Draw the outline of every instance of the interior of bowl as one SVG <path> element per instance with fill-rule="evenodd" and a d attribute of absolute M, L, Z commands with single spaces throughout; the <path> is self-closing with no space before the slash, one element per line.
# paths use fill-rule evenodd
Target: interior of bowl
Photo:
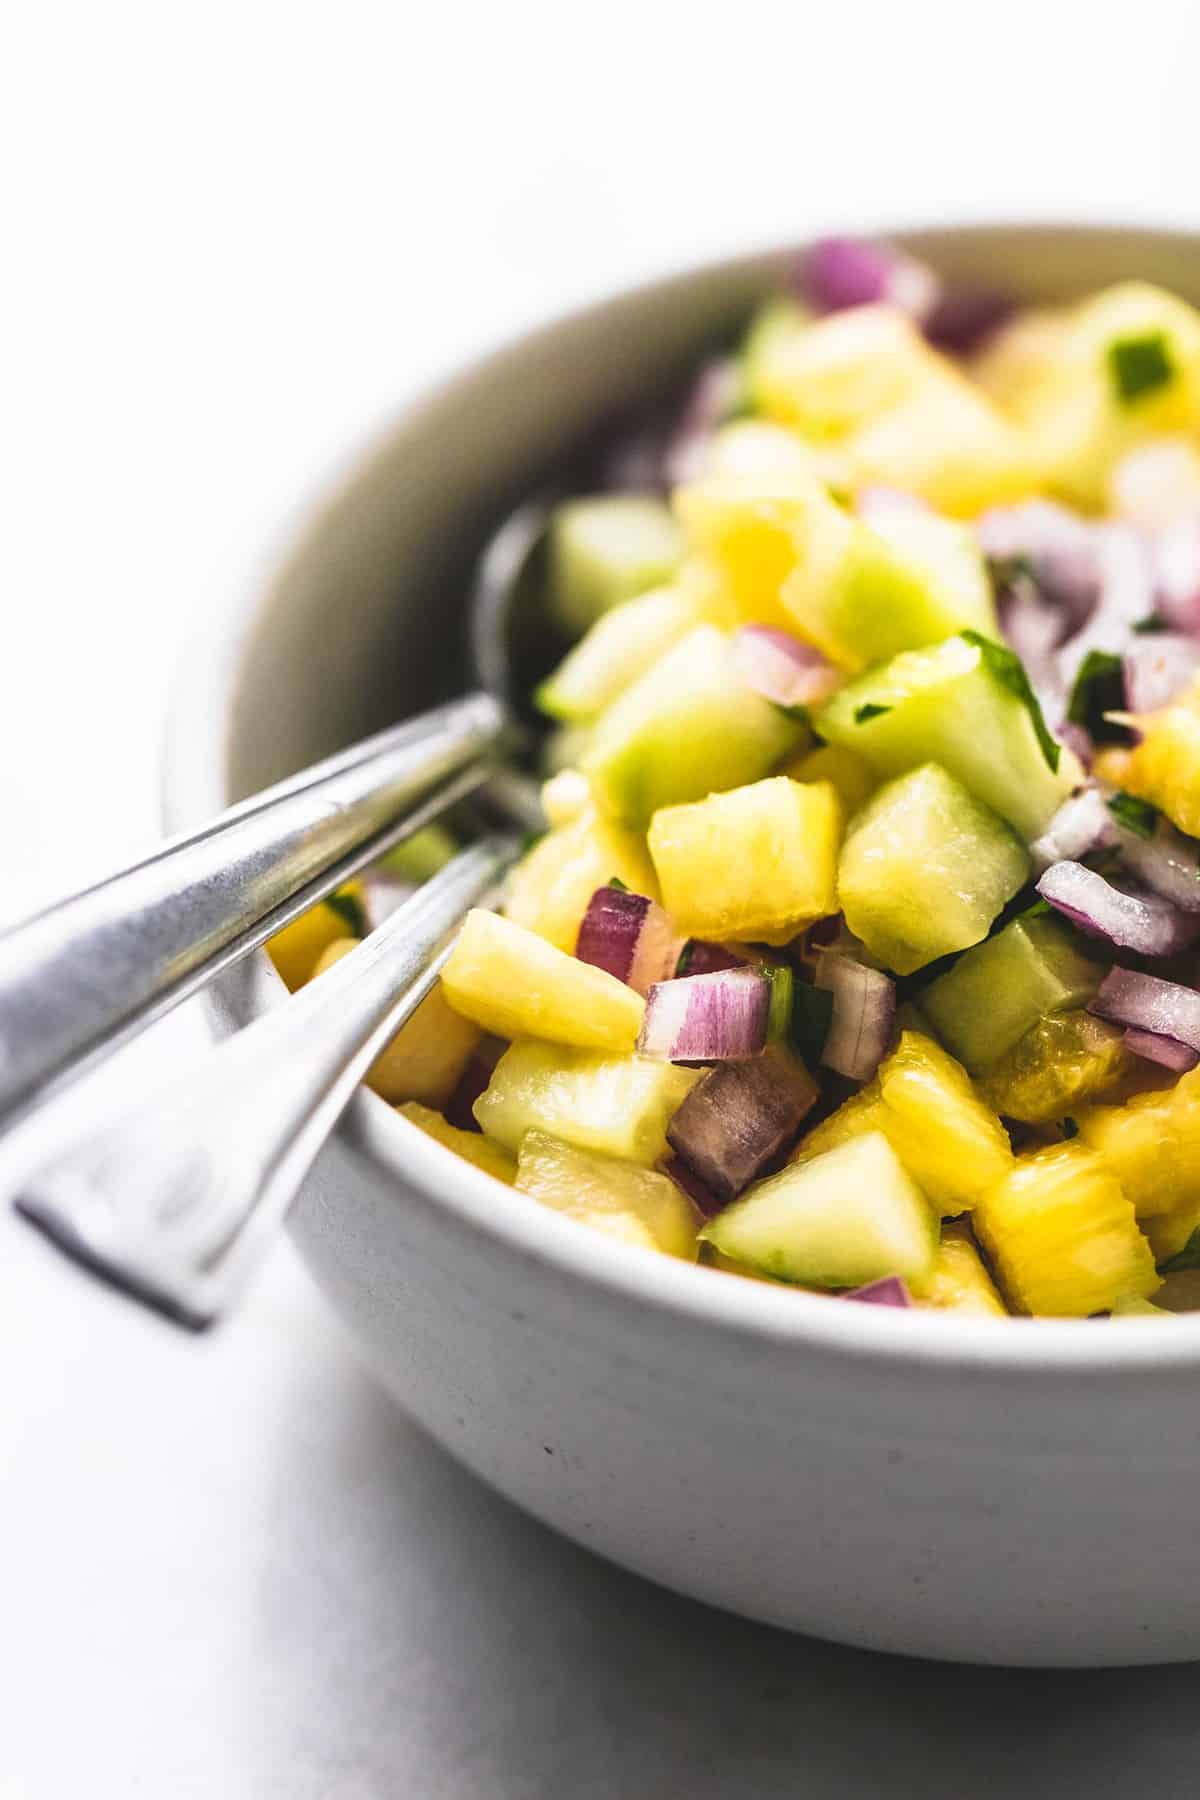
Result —
<path fill-rule="evenodd" d="M 675 383 L 697 353 L 734 330 L 796 252 L 794 247 L 700 268 L 612 298 L 528 336 L 490 356 L 409 409 L 316 510 L 264 591 L 256 588 L 222 624 L 202 662 L 190 662 L 174 723 L 167 778 L 170 824 L 188 825 L 331 752 L 461 689 L 467 678 L 465 614 L 472 567 L 490 532 L 514 503 L 554 471 L 602 417 L 640 406 Z M 1163 283 L 1200 303 L 1200 235 L 1148 229 L 1001 225 L 928 229 L 902 234 L 901 241 L 952 279 L 1008 288 L 1030 302 L 1060 298 L 1133 275 Z M 654 1297 L 691 1305 L 700 1283 L 703 1304 L 783 1321 L 778 1303 L 807 1311 L 805 1299 L 605 1244 L 602 1263 L 619 1280 L 646 1286 L 646 1264 L 664 1264 L 653 1277 Z M 409 1181 L 427 1179 L 450 1203 L 442 1159 L 369 1094 L 371 1148 Z M 1013 1353 L 1035 1332 L 1081 1354 L 1100 1350 L 1097 1330 L 1075 1321 L 955 1321 Z M 239 1022 L 282 998 L 282 987 L 261 955 L 226 990 L 226 1004 Z M 1179 1321 L 1170 1334 L 1173 1351 L 1200 1352 L 1200 1321 Z M 931 1324 L 949 1352 L 943 1320 L 905 1320 L 904 1339 L 913 1349 Z M 1124 1343 L 1145 1333 L 1139 1320 L 1111 1322 Z M 477 1183 L 464 1167 L 463 1192 L 468 1200 Z M 839 1310 L 816 1303 L 832 1328 Z M 569 1249 L 582 1234 L 574 1227 L 563 1240 Z M 508 1223 L 492 1211 L 495 1230 Z"/>

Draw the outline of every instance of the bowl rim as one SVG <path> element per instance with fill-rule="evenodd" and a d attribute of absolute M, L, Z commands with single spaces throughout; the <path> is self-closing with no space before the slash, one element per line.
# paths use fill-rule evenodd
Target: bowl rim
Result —
<path fill-rule="evenodd" d="M 730 1275 L 595 1233 L 513 1189 L 505 1206 L 496 1206 L 495 1180 L 416 1128 L 370 1090 L 359 1090 L 339 1125 L 337 1136 L 435 1208 L 444 1208 L 473 1230 L 610 1296 L 752 1342 L 910 1369 L 992 1371 L 1034 1382 L 1061 1373 L 1104 1379 L 1153 1367 L 1158 1373 L 1193 1371 L 1200 1360 L 1200 1316 L 1174 1315 L 1169 1330 L 1153 1330 L 1138 1316 L 1103 1320 L 955 1315 L 953 1323 L 933 1309 L 894 1309 L 830 1304 L 830 1297 Z M 811 237 L 672 268 L 632 285 L 621 285 L 499 341 L 408 398 L 372 434 L 344 449 L 266 535 L 238 589 L 189 635 L 172 684 L 165 734 L 161 788 L 164 819 L 170 832 L 186 830 L 231 804 L 224 790 L 235 672 L 266 595 L 292 556 L 318 536 L 329 509 L 354 486 L 398 432 L 416 430 L 448 397 L 562 330 L 573 331 L 612 308 L 706 276 L 736 276 L 775 261 L 782 265 L 815 240 Z M 991 218 L 887 225 L 886 236 L 899 241 L 991 237 L 1091 238 L 1123 235 L 1197 247 L 1200 230 L 1172 222 L 1090 219 L 1059 221 Z M 269 1007 L 288 998 L 264 952 L 256 951 L 256 994 Z M 211 990 L 204 995 L 211 1014 L 217 1010 Z"/>

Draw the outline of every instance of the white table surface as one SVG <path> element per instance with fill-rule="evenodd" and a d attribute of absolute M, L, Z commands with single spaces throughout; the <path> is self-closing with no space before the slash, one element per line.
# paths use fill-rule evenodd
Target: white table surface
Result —
<path fill-rule="evenodd" d="M 158 744 L 171 674 L 205 611 L 252 572 L 322 473 L 420 384 L 469 351 L 595 289 L 704 253 L 783 239 L 837 219 L 1101 215 L 1195 221 L 1197 13 L 1190 1 L 1146 0 L 1134 13 L 1017 3 L 986 16 L 935 3 L 867 12 L 765 7 L 703 27 L 695 9 L 440 8 L 432 19 L 385 5 L 318 6 L 293 4 L 42 6 L 11 27 L 0 67 L 0 152 L 7 172 L 5 322 L 0 338 L 0 820 L 0 914 L 9 919 L 150 843 L 157 828 Z M 286 1246 L 238 1320 L 205 1341 L 189 1340 L 85 1283 L 7 1216 L 0 1223 L 0 1789 L 3 1800 L 332 1800 L 667 1796 L 1181 1796 L 1196 1792 L 1196 1677 L 1191 1669 L 1060 1675 L 945 1669 L 823 1646 L 717 1616 L 607 1567 L 496 1500 L 402 1419 L 370 1382 Z M 203 1025 L 182 1015 L 136 1046 L 110 1080 L 141 1085 L 198 1045 Z"/>

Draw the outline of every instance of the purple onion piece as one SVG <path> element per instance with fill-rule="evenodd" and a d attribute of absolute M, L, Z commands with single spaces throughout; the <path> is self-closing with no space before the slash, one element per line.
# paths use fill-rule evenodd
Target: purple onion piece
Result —
<path fill-rule="evenodd" d="M 767 978 L 751 968 L 742 968 L 661 981 L 651 986 L 646 997 L 646 1009 L 637 1045 L 639 1053 L 652 1058 L 682 1062 L 741 1060 L 761 1055 L 766 1043 L 771 988 Z"/>
<path fill-rule="evenodd" d="M 1063 720 L 1053 731 L 1063 745 L 1073 752 L 1085 769 L 1091 770 L 1096 748 L 1090 734 L 1085 727 L 1070 720 Z"/>
<path fill-rule="evenodd" d="M 1115 838 L 1122 862 L 1147 888 L 1185 913 L 1200 913 L 1200 842 L 1178 832 L 1164 820 L 1160 820 L 1152 837 L 1144 838 L 1115 821 Z"/>
<path fill-rule="evenodd" d="M 575 952 L 576 958 L 606 971 L 644 995 L 653 984 L 668 977 L 678 956 L 678 940 L 669 917 L 661 907 L 646 897 L 610 886 L 595 890 L 580 925 Z"/>
<path fill-rule="evenodd" d="M 771 1056 L 751 1062 L 728 1063 L 708 1073 L 691 1090 L 669 1123 L 667 1135 L 672 1150 L 715 1199 L 714 1211 L 731 1201 L 791 1144 L 817 1097 L 817 1087 L 801 1063 L 793 1060 L 789 1063 Z"/>
<path fill-rule="evenodd" d="M 1038 893 L 1082 931 L 1139 954 L 1154 957 L 1173 955 L 1189 947 L 1200 934 L 1200 916 L 1186 914 L 1156 894 L 1115 886 L 1098 873 L 1073 860 L 1063 860 L 1044 871 L 1037 884 Z"/>
<path fill-rule="evenodd" d="M 1160 1038 L 1168 1039 L 1195 1053 L 1200 1053 L 1200 994 L 1191 988 L 1138 971 L 1117 967 L 1112 969 L 1089 1004 L 1088 1010 L 1095 1015 L 1131 1029 Z"/>
<path fill-rule="evenodd" d="M 732 954 L 722 945 L 705 940 L 689 938 L 684 943 L 679 952 L 672 974 L 678 978 L 719 972 L 725 970 L 748 967 L 746 959 Z"/>
<path fill-rule="evenodd" d="M 1065 643 L 1058 657 L 1064 685 L 1069 688 L 1089 650 L 1121 652 L 1134 635 L 1134 627 L 1150 616 L 1155 610 L 1154 571 L 1146 541 L 1141 533 L 1124 524 L 1106 524 L 1093 527 L 1100 584 L 1098 601 L 1086 624 Z"/>
<path fill-rule="evenodd" d="M 1135 1055 L 1181 1074 L 1189 1072 L 1200 1063 L 1200 1053 L 1172 1038 L 1133 1028 L 1123 1033 L 1123 1044 Z"/>
<path fill-rule="evenodd" d="M 814 705 L 827 697 L 841 681 L 842 675 L 819 651 L 782 629 L 763 625 L 751 625 L 738 629 L 732 641 L 733 670 L 739 683 L 779 706 L 790 709 Z"/>
<path fill-rule="evenodd" d="M 1151 542 L 1155 589 L 1155 609 L 1174 629 L 1189 635 L 1200 635 L 1200 518 L 1181 520 L 1162 529 Z"/>
<path fill-rule="evenodd" d="M 894 1030 L 896 1006 L 896 988 L 890 977 L 837 951 L 825 950 L 817 958 L 814 985 L 832 993 L 833 1001 L 832 1018 L 821 1058 L 822 1064 L 854 1081 L 870 1080 L 888 1050 Z"/>
<path fill-rule="evenodd" d="M 841 1298 L 862 1303 L 904 1308 L 910 1308 L 913 1303 L 906 1284 L 899 1276 L 888 1276 L 876 1280 L 856 1290 L 846 1292 Z"/>
<path fill-rule="evenodd" d="M 715 1194 L 699 1177 L 682 1157 L 676 1154 L 671 1156 L 660 1164 L 661 1170 L 682 1189 L 705 1218 L 713 1217 L 726 1202 Z M 730 1068 L 739 1067 L 744 1065 L 725 1065 Z"/>
<path fill-rule="evenodd" d="M 1030 847 L 1035 866 L 1040 872 L 1061 861 L 1078 861 L 1090 852 L 1114 845 L 1117 841 L 1116 823 L 1100 791 L 1095 788 L 1085 788 L 1065 801 L 1051 819 L 1045 831 Z"/>
<path fill-rule="evenodd" d="M 924 322 L 925 335 L 934 346 L 952 354 L 965 355 L 978 350 L 988 338 L 1014 314 L 1015 302 L 1012 296 L 998 290 L 979 288 L 960 288 L 944 287 L 937 302 Z"/>
<path fill-rule="evenodd" d="M 1096 526 L 1054 502 L 1035 500 L 1013 506 L 992 509 L 981 517 L 976 528 L 981 551 L 994 564 L 1011 564 L 1017 560 L 1026 567 L 1040 594 L 1062 615 L 1062 638 L 1080 629 L 1092 616 L 1100 597 L 1102 576 Z"/>
<path fill-rule="evenodd" d="M 1200 666 L 1200 640 L 1177 633 L 1150 633 L 1132 637 L 1123 654 L 1122 664 L 1126 706 L 1128 711 L 1135 714 L 1151 713 L 1168 705 L 1189 683 Z"/>
<path fill-rule="evenodd" d="M 832 312 L 863 305 L 883 303 L 893 305 L 920 322 L 934 312 L 940 293 L 940 282 L 929 267 L 888 244 L 857 238 L 828 238 L 815 243 L 802 262 L 798 281 L 805 298 L 819 311 Z"/>
<path fill-rule="evenodd" d="M 702 367 L 686 397 L 669 437 L 663 457 L 663 476 L 667 486 L 683 485 L 701 477 L 715 431 L 735 412 L 741 397 L 743 378 L 739 361 L 731 356 L 711 360 Z"/>

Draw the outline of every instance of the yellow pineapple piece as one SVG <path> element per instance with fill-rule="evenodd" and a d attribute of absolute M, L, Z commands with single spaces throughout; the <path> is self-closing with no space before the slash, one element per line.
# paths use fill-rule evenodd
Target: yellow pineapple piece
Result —
<path fill-rule="evenodd" d="M 672 504 L 695 556 L 683 585 L 708 612 L 742 621 L 771 623 L 794 631 L 795 621 L 780 599 L 780 590 L 802 555 L 834 570 L 856 530 L 853 521 L 834 504 L 812 469 L 797 467 L 711 475 L 675 490 Z M 710 586 L 702 589 L 696 585 L 695 562 L 710 573 Z"/>
<path fill-rule="evenodd" d="M 834 745 L 823 744 L 788 761 L 780 772 L 793 780 L 804 783 L 827 782 L 833 787 L 841 803 L 844 817 L 848 819 L 861 807 L 878 786 L 878 776 L 867 762 L 852 751 Z"/>
<path fill-rule="evenodd" d="M 849 463 L 835 445 L 815 445 L 791 428 L 763 419 L 738 419 L 715 432 L 706 457 L 704 473 L 711 476 L 754 476 L 794 473 L 813 476 L 838 496 L 849 493 L 854 483 Z"/>
<path fill-rule="evenodd" d="M 1125 1047 L 1120 1029 L 1079 1009 L 1045 1016 L 980 1077 L 979 1093 L 996 1112 L 1029 1124 L 1047 1124 L 1062 1118 L 1084 1102 L 1113 1094 L 1137 1067 L 1139 1061 Z"/>
<path fill-rule="evenodd" d="M 389 1103 L 420 1102 L 427 1108 L 441 1108 L 449 1101 L 482 1037 L 479 1027 L 456 1012 L 449 1005 L 438 982 L 376 1060 L 364 1078 L 365 1084 Z M 357 940 L 344 938 L 328 946 L 314 972 L 314 979 L 356 947 Z"/>
<path fill-rule="evenodd" d="M 549 825 L 554 828 L 571 824 L 591 807 L 591 789 L 586 777 L 577 769 L 563 768 L 543 783 L 540 793 L 541 806 Z"/>
<path fill-rule="evenodd" d="M 290 991 L 294 992 L 313 977 L 324 951 L 332 944 L 351 935 L 356 939 L 366 934 L 366 917 L 362 882 L 351 881 L 324 900 L 314 905 L 267 941 L 266 948 L 278 972 Z"/>
<path fill-rule="evenodd" d="M 987 397 L 958 372 L 946 368 L 901 402 L 867 422 L 845 442 L 844 449 L 861 482 L 885 484 L 919 495 L 944 514 L 970 519 L 989 506 L 1007 504 L 1037 492 L 1042 475 L 1033 443 L 1019 425 L 1006 418 Z"/>
<path fill-rule="evenodd" d="M 667 1175 L 628 1162 L 582 1150 L 534 1128 L 523 1137 L 520 1146 L 515 1186 L 543 1204 L 596 1229 L 692 1262 L 697 1258 L 699 1217 L 691 1201 Z"/>
<path fill-rule="evenodd" d="M 1127 754 L 1122 771 L 1122 784 L 1126 790 L 1156 805 L 1185 835 L 1200 836 L 1200 676 L 1169 707 L 1140 719 L 1142 741 Z"/>
<path fill-rule="evenodd" d="M 969 1208 L 1012 1167 L 1013 1157 L 1009 1138 L 995 1112 L 979 1096 L 964 1068 L 931 1038 L 914 1031 L 904 1031 L 897 1046 L 880 1066 L 878 1076 L 885 1113 L 884 1130 L 901 1161 L 933 1204 L 947 1215 Z"/>
<path fill-rule="evenodd" d="M 1184 436 L 1167 436 L 1148 440 L 1125 455 L 1111 471 L 1107 486 L 1108 510 L 1143 528 L 1155 530 L 1200 513 L 1200 446 Z"/>
<path fill-rule="evenodd" d="M 1021 419 L 1024 415 L 1027 401 L 1036 394 L 1053 364 L 1061 341 L 1068 328 L 1069 314 L 1066 308 L 1028 309 L 1023 308 L 1006 324 L 989 337 L 983 350 L 972 360 L 971 374 L 978 387 L 1003 410 Z"/>
<path fill-rule="evenodd" d="M 511 1153 L 502 1146 L 482 1134 L 454 1127 L 438 1112 L 414 1101 L 400 1105 L 398 1111 L 416 1127 L 483 1171 L 510 1185 L 515 1183 L 517 1175 L 517 1162 Z"/>
<path fill-rule="evenodd" d="M 1146 1217 L 1140 1225 L 1151 1246 L 1157 1264 L 1161 1267 L 1180 1255 L 1200 1229 L 1200 1200 L 1190 1194 L 1169 1211 Z"/>
<path fill-rule="evenodd" d="M 1166 1089 L 1137 1094 L 1120 1106 L 1094 1105 L 1079 1109 L 1075 1115 L 1080 1139 L 1110 1166 L 1141 1219 L 1172 1212 L 1200 1191 L 1200 1069 L 1187 1074 Z"/>
<path fill-rule="evenodd" d="M 880 304 L 849 309 L 777 333 L 759 355 L 751 384 L 757 408 L 768 418 L 797 428 L 812 438 L 838 438 L 904 401 L 928 380 L 940 361 L 905 314 Z"/>
<path fill-rule="evenodd" d="M 605 971 L 574 958 L 529 930 L 495 914 L 473 908 L 464 922 L 442 972 L 441 987 L 452 1008 L 484 1029 L 504 1038 L 539 1037 L 561 1045 L 632 1052 L 645 1010 L 642 996 Z"/>
<path fill-rule="evenodd" d="M 591 804 L 551 831 L 530 849 L 510 878 L 504 906 L 506 917 L 566 952 L 573 954 L 582 920 L 593 892 L 615 877 L 632 891 L 657 900 L 658 884 L 642 837 L 612 820 L 600 816 Z"/>
<path fill-rule="evenodd" d="M 1006 1298 L 1014 1310 L 1035 1315 L 1082 1316 L 1109 1310 L 1120 1298 L 1147 1297 L 1160 1285 L 1150 1247 L 1138 1228 L 1132 1205 L 1106 1163 L 1079 1141 L 1045 1147 L 1017 1158 L 1009 1174 L 979 1199 L 973 1215 L 974 1228 L 995 1269 Z"/>
<path fill-rule="evenodd" d="M 516 1152 L 528 1131 L 539 1130 L 582 1149 L 648 1168 L 669 1153 L 665 1129 L 703 1071 L 632 1055 L 618 1056 L 525 1038 L 512 1044 L 498 1060 L 487 1090 L 474 1104 L 474 1114 L 483 1131 Z"/>
<path fill-rule="evenodd" d="M 926 1307 L 980 1315 L 1007 1316 L 1007 1310 L 983 1262 L 968 1224 L 960 1219 L 944 1222 L 932 1276 L 917 1303 Z"/>
<path fill-rule="evenodd" d="M 875 1131 L 882 1132 L 908 1172 L 936 1209 L 949 1216 L 969 1208 L 1011 1168 L 1013 1159 L 1008 1137 L 995 1113 L 980 1099 L 964 1069 L 931 1038 L 914 1030 L 905 1030 L 895 1050 L 883 1062 L 876 1077 L 803 1137 L 791 1160 L 806 1161 L 849 1140 Z"/>
<path fill-rule="evenodd" d="M 683 933 L 721 940 L 747 939 L 782 945 L 808 924 L 836 910 L 835 879 L 842 824 L 840 802 L 828 782 L 801 784 L 779 775 L 689 804 L 660 808 L 651 819 L 648 840 L 666 907 Z"/>

